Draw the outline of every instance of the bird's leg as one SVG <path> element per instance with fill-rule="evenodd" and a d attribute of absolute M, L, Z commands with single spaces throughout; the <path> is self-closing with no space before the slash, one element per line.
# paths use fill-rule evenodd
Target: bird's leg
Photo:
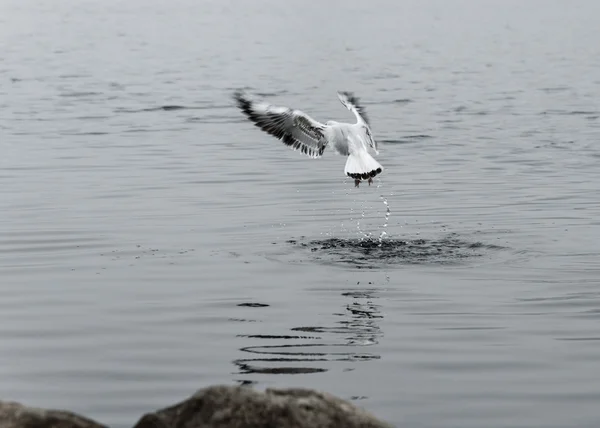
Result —
<path fill-rule="evenodd" d="M 372 177 L 371 176 L 368 180 L 368 181 L 369 187 L 373 181 Z"/>
<path fill-rule="evenodd" d="M 359 179 L 355 179 L 355 187 L 359 187 L 360 181 Z"/>

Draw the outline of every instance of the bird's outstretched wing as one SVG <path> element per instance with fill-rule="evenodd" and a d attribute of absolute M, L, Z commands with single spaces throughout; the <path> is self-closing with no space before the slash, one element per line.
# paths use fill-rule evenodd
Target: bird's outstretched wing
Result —
<path fill-rule="evenodd" d="M 361 105 L 358 98 L 351 92 L 338 91 L 337 93 L 338 97 L 344 106 L 354 114 L 359 122 L 363 122 L 369 126 L 370 126 L 368 117 L 366 113 L 366 109 Z"/>
<path fill-rule="evenodd" d="M 370 125 L 366 110 L 360 103 L 359 99 L 350 92 L 338 92 L 338 97 L 344 106 L 356 116 L 358 123 L 363 125 L 364 136 L 367 143 L 369 145 L 374 149 L 377 154 L 379 154 L 377 146 L 377 143 L 373 137 L 370 129 Z"/>
<path fill-rule="evenodd" d="M 299 150 L 304 154 L 315 159 L 322 156 L 328 142 L 324 134 L 325 125 L 318 122 L 299 110 L 276 106 L 250 99 L 247 95 L 240 91 L 236 91 L 234 95 L 237 105 L 246 116 L 258 127 L 269 134 L 277 138 L 294 150 Z"/>

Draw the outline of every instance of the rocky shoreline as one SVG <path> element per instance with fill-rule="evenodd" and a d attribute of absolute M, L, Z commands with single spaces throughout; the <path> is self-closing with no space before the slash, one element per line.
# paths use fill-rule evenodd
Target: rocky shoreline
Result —
<path fill-rule="evenodd" d="M 391 428 L 392 426 L 351 403 L 326 393 L 308 389 L 270 389 L 259 391 L 247 386 L 235 386 L 215 385 L 200 390 L 184 401 L 142 416 L 132 428 L 332 428 L 336 427 L 355 428 Z M 0 428 L 110 428 L 105 425 L 68 411 L 35 408 L 12 402 L 0 401 Z"/>

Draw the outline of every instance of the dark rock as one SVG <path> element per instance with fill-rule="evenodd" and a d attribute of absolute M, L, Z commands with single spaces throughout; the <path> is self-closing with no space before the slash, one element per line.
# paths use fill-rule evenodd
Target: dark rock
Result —
<path fill-rule="evenodd" d="M 391 428 L 391 425 L 379 420 L 361 408 L 327 393 L 304 389 L 268 389 L 264 392 L 255 390 L 248 386 L 212 386 L 199 391 L 191 397 L 176 405 L 144 415 L 133 428 L 377 428 Z M 18 403 L 0 401 L 0 428 L 109 428 L 91 420 L 68 411 L 50 410 L 25 406 Z"/>
<path fill-rule="evenodd" d="M 267 389 L 264 393 L 245 386 L 212 386 L 201 390 L 188 399 L 176 405 L 143 416 L 133 428 L 342 428 L 391 428 L 389 424 L 383 422 L 349 402 L 326 393 L 305 389 Z"/>
<path fill-rule="evenodd" d="M 67 411 L 49 410 L 25 406 L 15 402 L 8 402 L 0 401 L 0 427 L 3 428 L 107 428 L 106 426 L 97 423 L 91 420 Z"/>

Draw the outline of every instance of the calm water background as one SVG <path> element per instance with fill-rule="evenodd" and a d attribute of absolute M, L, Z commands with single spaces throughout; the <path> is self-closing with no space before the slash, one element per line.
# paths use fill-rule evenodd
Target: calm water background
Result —
<path fill-rule="evenodd" d="M 118 428 L 130 427 L 142 413 L 167 406 L 212 383 L 256 382 L 256 387 L 303 386 L 326 390 L 356 402 L 400 427 L 597 427 L 600 422 L 600 44 L 600 1 L 342 1 L 320 2 L 240 1 L 66 1 L 1 0 L 0 6 L 0 397 L 36 406 L 70 408 Z M 307 159 L 250 125 L 233 106 L 230 93 L 241 86 L 271 102 L 299 108 L 321 120 L 353 120 L 334 95 L 338 89 L 355 91 L 367 108 L 385 169 L 376 186 L 355 188 L 343 174 L 344 158 L 328 153 L 320 160 Z M 392 249 L 370 253 L 359 249 L 356 239 L 383 234 Z M 429 246 L 432 252 L 394 255 L 404 240 Z M 392 211 L 386 227 L 384 197 Z"/>

